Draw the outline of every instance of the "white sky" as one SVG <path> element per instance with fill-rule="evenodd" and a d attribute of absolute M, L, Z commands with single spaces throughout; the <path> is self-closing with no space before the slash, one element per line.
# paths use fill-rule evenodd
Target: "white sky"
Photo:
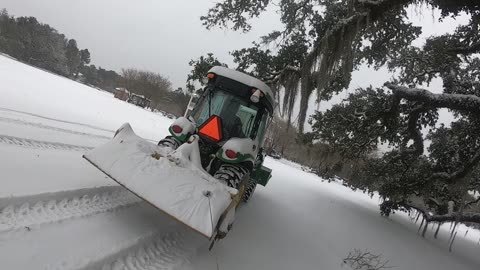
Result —
<path fill-rule="evenodd" d="M 282 27 L 276 10 L 270 10 L 257 19 L 251 21 L 253 27 L 252 31 L 246 34 L 229 30 L 216 29 L 209 31 L 202 26 L 199 18 L 207 12 L 208 8 L 213 7 L 215 0 L 177 0 L 173 1 L 157 0 L 24 0 L 0 0 L 0 8 L 6 7 L 11 15 L 20 16 L 33 16 L 43 23 L 47 23 L 68 37 L 76 39 L 80 48 L 88 48 L 91 54 L 93 64 L 118 71 L 126 67 L 132 67 L 154 71 L 167 76 L 173 83 L 173 88 L 184 87 L 187 75 L 190 71 L 189 61 L 209 52 L 214 53 L 221 61 L 233 66 L 229 52 L 249 46 L 261 36 L 271 31 Z M 442 23 L 438 23 L 439 12 L 423 7 L 410 7 L 408 12 L 413 24 L 423 26 L 423 34 L 414 44 L 421 45 L 427 37 L 453 31 L 457 25 L 468 23 L 468 16 L 461 16 L 458 21 L 447 17 Z M 354 72 L 350 90 L 371 85 L 380 86 L 392 76 L 384 69 L 376 71 L 366 68 Z M 312 114 L 317 107 L 315 103 L 316 97 L 311 97 L 308 115 Z M 436 93 L 441 90 L 441 82 L 437 81 L 428 87 Z M 334 102 L 346 98 L 348 90 L 334 98 Z M 332 102 L 324 102 L 320 106 L 321 111 L 331 107 Z M 445 113 L 442 117 L 449 123 L 449 115 Z"/>
<path fill-rule="evenodd" d="M 171 79 L 174 87 L 184 87 L 187 75 L 190 70 L 188 63 L 191 59 L 212 52 L 222 61 L 232 64 L 230 56 L 227 52 L 250 46 L 252 41 L 276 28 L 280 28 L 279 16 L 274 12 L 270 12 L 262 16 L 261 20 L 253 20 L 255 27 L 251 32 L 246 34 L 218 29 L 208 31 L 201 25 L 200 16 L 205 15 L 208 9 L 214 5 L 214 1 L 208 0 L 178 0 L 172 1 L 150 0 L 0 0 L 0 8 L 7 8 L 10 14 L 16 16 L 35 16 L 40 22 L 47 23 L 68 37 L 76 39 L 79 47 L 89 49 L 93 64 L 118 71 L 122 68 L 133 67 L 150 70 L 165 75 Z"/>

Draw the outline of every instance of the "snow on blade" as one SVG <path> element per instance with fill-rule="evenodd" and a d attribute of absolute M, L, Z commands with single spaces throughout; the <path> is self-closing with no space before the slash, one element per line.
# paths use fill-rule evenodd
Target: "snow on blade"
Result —
<path fill-rule="evenodd" d="M 137 195 L 177 220 L 185 224 L 210 239 L 214 233 L 216 225 L 221 215 L 230 204 L 232 200 L 231 196 L 235 191 L 220 183 L 207 174 L 193 168 L 191 161 L 181 160 L 182 155 L 176 155 L 176 163 L 165 157 L 165 149 L 136 136 L 129 124 L 125 124 L 111 141 L 87 153 L 83 156 L 95 166 L 119 183 Z"/>

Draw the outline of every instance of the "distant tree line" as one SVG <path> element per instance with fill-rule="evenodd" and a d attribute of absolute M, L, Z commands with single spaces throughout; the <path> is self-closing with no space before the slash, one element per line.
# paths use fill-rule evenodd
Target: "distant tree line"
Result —
<path fill-rule="evenodd" d="M 122 69 L 122 74 L 90 64 L 91 58 L 89 49 L 79 49 L 76 39 L 69 39 L 47 24 L 40 23 L 35 17 L 16 17 L 9 15 L 6 9 L 1 9 L 0 14 L 0 51 L 13 57 L 20 61 L 92 86 L 113 92 L 116 87 L 125 87 L 130 91 L 144 96 L 152 100 L 152 107 L 161 109 L 180 116 L 187 105 L 189 97 L 182 93 L 172 91 L 171 82 L 163 76 L 154 72 L 131 69 Z"/>
<path fill-rule="evenodd" d="M 169 79 L 157 73 L 130 68 L 127 69 L 122 69 L 121 74 L 121 78 L 119 85 L 127 89 L 134 89 L 136 93 L 142 95 L 151 100 L 152 108 L 157 108 L 174 114 L 178 116 L 183 115 L 190 98 L 190 96 L 183 92 L 182 88 L 172 91 L 172 85 Z"/>
<path fill-rule="evenodd" d="M 98 68 L 93 65 L 89 65 L 91 60 L 89 49 L 79 49 L 75 39 L 69 39 L 47 24 L 43 24 L 33 17 L 20 17 L 16 18 L 9 15 L 5 8 L 0 13 L 0 50 L 5 53 L 21 61 L 69 78 L 78 79 L 81 73 L 85 76 L 81 79 L 84 83 L 111 90 L 119 76 L 116 72 L 104 70 L 100 67 Z"/>

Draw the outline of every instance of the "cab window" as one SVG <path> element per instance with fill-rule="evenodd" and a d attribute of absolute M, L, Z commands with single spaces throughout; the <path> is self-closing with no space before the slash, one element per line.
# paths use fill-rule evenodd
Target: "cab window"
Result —
<path fill-rule="evenodd" d="M 204 123 L 211 115 L 217 115 L 222 119 L 224 140 L 227 140 L 234 137 L 243 138 L 251 137 L 253 132 L 254 122 L 256 121 L 258 108 L 255 104 L 246 101 L 232 94 L 221 91 L 216 91 L 211 97 L 205 98 L 193 115 L 197 125 L 197 127 Z M 209 108 L 209 99 L 210 98 L 210 111 Z"/>

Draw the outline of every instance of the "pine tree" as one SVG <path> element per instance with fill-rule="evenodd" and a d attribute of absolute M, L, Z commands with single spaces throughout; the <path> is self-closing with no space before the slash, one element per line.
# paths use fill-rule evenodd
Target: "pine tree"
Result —
<path fill-rule="evenodd" d="M 66 51 L 67 64 L 69 71 L 69 76 L 76 77 L 77 77 L 81 63 L 82 63 L 81 55 L 79 50 L 77 46 L 77 43 L 75 39 L 71 39 L 67 42 Z"/>
<path fill-rule="evenodd" d="M 82 66 L 90 63 L 91 59 L 90 53 L 88 49 L 85 49 L 80 51 L 81 64 Z"/>

